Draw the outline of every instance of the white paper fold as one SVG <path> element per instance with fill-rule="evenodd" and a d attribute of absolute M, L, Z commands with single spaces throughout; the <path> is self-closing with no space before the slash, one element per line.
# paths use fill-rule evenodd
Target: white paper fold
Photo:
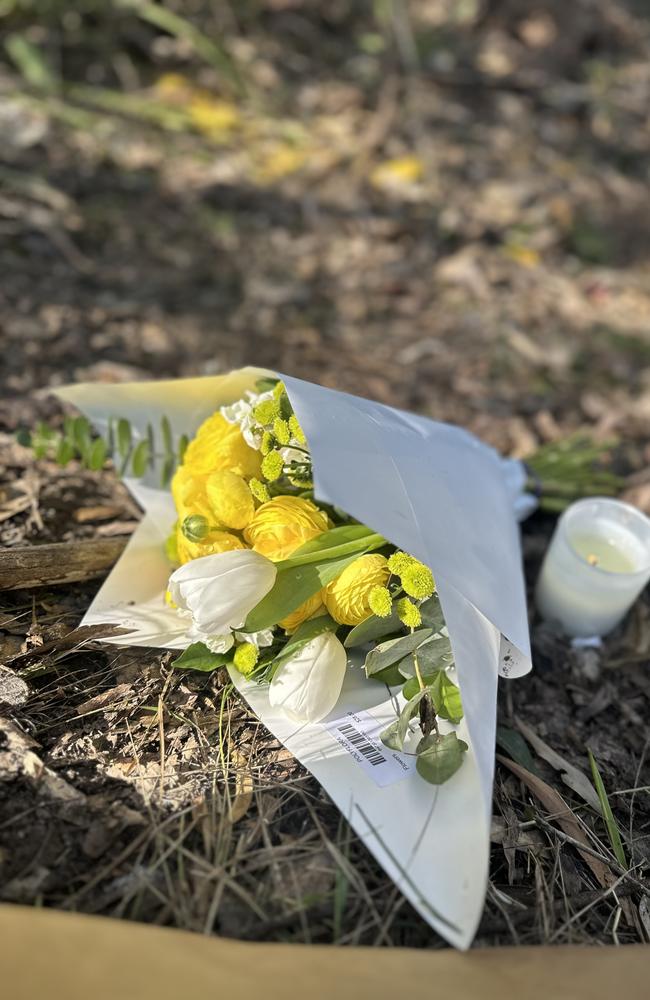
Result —
<path fill-rule="evenodd" d="M 526 605 L 515 505 L 522 483 L 518 463 L 505 463 L 496 453 L 463 430 L 282 375 L 313 455 L 316 498 L 339 507 L 432 567 L 451 639 L 466 716 L 459 733 L 471 745 L 463 766 L 450 782 L 436 789 L 413 772 L 384 787 L 336 739 L 332 721 L 366 710 L 380 729 L 394 719 L 395 706 L 386 687 L 365 680 L 360 666 L 350 668 L 341 698 L 332 715 L 321 724 L 298 727 L 269 705 L 266 689 L 233 675 L 234 682 L 262 721 L 318 779 L 367 846 L 424 918 L 449 941 L 461 949 L 469 946 L 481 915 L 487 881 L 498 675 L 519 676 L 531 668 Z M 170 495 L 154 485 L 126 480 L 146 516 L 84 618 L 84 625 L 109 622 L 132 628 L 134 633 L 110 641 L 181 649 L 186 643 L 183 622 L 162 600 L 170 570 L 161 547 L 176 516 Z M 101 430 L 112 416 L 125 416 L 140 434 L 166 414 L 175 434 L 191 433 L 219 406 L 237 400 L 264 371 L 248 368 L 225 376 L 111 386 L 91 384 L 68 387 L 58 394 L 81 409 Z"/>

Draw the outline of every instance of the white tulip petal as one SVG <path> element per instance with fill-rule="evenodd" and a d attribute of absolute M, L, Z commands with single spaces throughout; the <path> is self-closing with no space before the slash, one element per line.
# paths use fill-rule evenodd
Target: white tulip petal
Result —
<path fill-rule="evenodd" d="M 175 571 L 169 579 L 169 588 L 172 599 L 180 608 L 191 611 L 194 626 L 199 632 L 209 635 L 220 635 L 243 626 L 248 614 L 273 587 L 277 573 L 275 565 L 263 556 L 251 550 L 243 549 L 210 555 L 190 561 Z"/>
<path fill-rule="evenodd" d="M 269 690 L 269 703 L 276 708 L 280 708 L 295 722 L 318 722 L 333 709 L 340 695 L 347 665 L 347 653 L 342 644 L 333 633 L 329 632 L 320 635 L 309 641 L 292 657 L 280 666 L 272 679 Z"/>

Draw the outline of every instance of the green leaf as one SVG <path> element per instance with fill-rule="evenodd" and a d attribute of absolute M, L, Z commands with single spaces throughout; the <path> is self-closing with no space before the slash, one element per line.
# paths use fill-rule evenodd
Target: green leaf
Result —
<path fill-rule="evenodd" d="M 92 444 L 90 424 L 84 416 L 77 416 L 72 423 L 72 439 L 75 447 L 85 462 L 88 457 Z"/>
<path fill-rule="evenodd" d="M 117 423 L 117 443 L 118 453 L 123 461 L 127 458 L 130 452 L 132 444 L 132 433 L 131 426 L 128 420 L 124 418 L 120 418 Z"/>
<path fill-rule="evenodd" d="M 599 799 L 612 850 L 618 862 L 624 870 L 628 870 L 628 865 L 619 830 L 609 802 L 603 781 L 596 760 L 589 749 L 588 754 L 594 783 Z"/>
<path fill-rule="evenodd" d="M 279 379 L 265 376 L 256 380 L 255 385 L 256 393 L 261 394 L 268 391 L 273 390 L 279 381 Z"/>
<path fill-rule="evenodd" d="M 175 466 L 175 460 L 173 455 L 166 458 L 163 463 L 161 473 L 161 486 L 164 487 L 168 485 L 172 477 Z"/>
<path fill-rule="evenodd" d="M 380 643 L 368 653 L 364 666 L 368 677 L 401 660 L 424 642 L 431 634 L 431 629 L 420 629 L 410 634 Z"/>
<path fill-rule="evenodd" d="M 401 711 L 399 717 L 384 730 L 380 735 L 381 741 L 388 747 L 395 750 L 402 751 L 406 737 L 409 731 L 409 723 L 415 714 L 422 699 L 428 692 L 424 689 L 417 692 L 405 705 Z"/>
<path fill-rule="evenodd" d="M 173 440 L 170 422 L 166 416 L 163 416 L 161 420 L 161 431 L 163 442 L 164 451 L 166 456 L 174 456 L 174 449 Z"/>
<path fill-rule="evenodd" d="M 521 765 L 534 774 L 538 774 L 538 769 L 536 765 L 527 743 L 520 733 L 503 725 L 498 725 L 496 733 L 496 742 L 513 760 Z"/>
<path fill-rule="evenodd" d="M 429 639 L 417 649 L 418 666 L 423 677 L 433 675 L 453 663 L 453 655 L 449 638 L 444 636 L 440 636 Z M 412 655 L 407 655 L 400 664 L 400 669 L 404 677 L 408 678 L 416 676 L 414 660 Z"/>
<path fill-rule="evenodd" d="M 403 630 L 403 624 L 394 611 L 389 616 L 382 618 L 373 614 L 358 625 L 351 629 L 344 641 L 344 647 L 349 648 L 356 647 Z"/>
<path fill-rule="evenodd" d="M 431 598 L 428 599 L 420 605 L 420 610 L 423 625 L 432 629 L 434 633 L 438 632 L 443 628 L 445 621 L 438 595 L 434 594 Z"/>
<path fill-rule="evenodd" d="M 259 631 L 273 626 L 298 608 L 302 603 L 329 583 L 358 557 L 355 553 L 341 558 L 318 562 L 279 571 L 272 589 L 248 615 L 243 630 L 248 632 Z"/>
<path fill-rule="evenodd" d="M 97 471 L 101 469 L 106 461 L 107 453 L 107 445 L 103 438 L 97 438 L 91 445 L 87 458 L 88 467 L 93 471 Z"/>
<path fill-rule="evenodd" d="M 278 569 L 283 570 L 309 564 L 316 560 L 334 559 L 349 554 L 361 554 L 372 548 L 377 548 L 385 544 L 385 540 L 379 535 L 362 525 L 346 525 L 331 529 L 322 533 L 299 548 L 292 556 L 278 564 Z"/>
<path fill-rule="evenodd" d="M 74 446 L 67 438 L 61 438 L 57 447 L 55 455 L 55 460 L 61 467 L 66 465 L 73 459 L 75 452 Z"/>
<path fill-rule="evenodd" d="M 189 438 L 186 434 L 182 434 L 179 439 L 178 443 L 177 454 L 178 462 L 180 465 L 183 461 L 185 453 L 189 443 Z"/>
<path fill-rule="evenodd" d="M 373 674 L 369 679 L 374 682 L 379 682 L 385 684 L 390 687 L 394 687 L 402 685 L 403 681 L 403 677 L 400 672 L 398 667 L 396 664 L 389 666 L 378 672 Z"/>
<path fill-rule="evenodd" d="M 464 741 L 458 739 L 456 732 L 443 735 L 433 733 L 421 740 L 417 748 L 416 770 L 428 782 L 435 785 L 441 785 L 451 778 L 459 769 L 463 760 L 463 754 L 467 751 L 468 747 Z"/>
<path fill-rule="evenodd" d="M 143 439 L 137 445 L 132 453 L 131 462 L 131 467 L 133 475 L 137 478 L 141 478 L 145 474 L 150 455 L 149 447 L 149 443 L 147 439 Z"/>
<path fill-rule="evenodd" d="M 201 642 L 196 642 L 187 647 L 183 652 L 173 663 L 173 667 L 205 672 L 209 672 L 222 666 L 229 662 L 231 658 L 229 654 L 211 652 L 205 644 Z"/>
<path fill-rule="evenodd" d="M 435 676 L 429 688 L 437 715 L 456 725 L 463 719 L 463 709 L 460 690 L 449 678 L 444 670 L 440 670 Z"/>

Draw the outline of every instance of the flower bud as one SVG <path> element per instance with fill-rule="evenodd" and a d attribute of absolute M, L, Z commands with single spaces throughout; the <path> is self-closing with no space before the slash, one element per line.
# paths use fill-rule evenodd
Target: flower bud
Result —
<path fill-rule="evenodd" d="M 202 515 L 190 515 L 183 520 L 182 527 L 182 533 L 189 541 L 196 542 L 202 541 L 207 535 L 209 531 L 209 524 L 207 518 Z"/>

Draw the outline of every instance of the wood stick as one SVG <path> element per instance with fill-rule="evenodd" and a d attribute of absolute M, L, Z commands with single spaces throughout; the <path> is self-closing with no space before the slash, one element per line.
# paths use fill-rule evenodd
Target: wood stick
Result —
<path fill-rule="evenodd" d="M 103 574 L 110 569 L 122 552 L 128 539 L 118 538 L 93 539 L 0 550 L 0 591 L 56 585 L 91 579 Z"/>

